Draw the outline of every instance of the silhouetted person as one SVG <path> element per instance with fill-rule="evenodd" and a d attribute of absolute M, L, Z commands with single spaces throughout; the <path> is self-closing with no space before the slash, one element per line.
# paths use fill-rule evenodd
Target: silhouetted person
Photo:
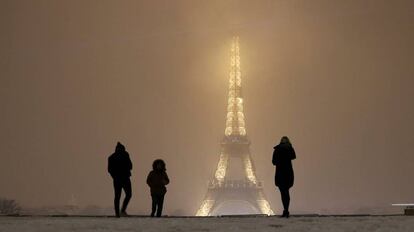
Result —
<path fill-rule="evenodd" d="M 161 217 L 162 213 L 164 199 L 165 193 L 166 195 L 167 190 L 165 186 L 169 184 L 169 180 L 168 176 L 166 172 L 166 166 L 164 160 L 158 159 L 153 162 L 153 169 L 148 175 L 147 179 L 147 183 L 150 188 L 152 200 L 152 206 L 151 217 L 158 216 L 156 217 Z"/>
<path fill-rule="evenodd" d="M 125 216 L 129 216 L 126 212 L 127 207 L 132 195 L 131 183 L 130 179 L 132 167 L 132 163 L 130 159 L 129 155 L 125 148 L 122 144 L 118 142 L 116 146 L 115 151 L 108 159 L 108 171 L 113 178 L 114 194 L 115 192 L 114 203 L 115 213 L 116 217 Z M 119 207 L 122 190 L 122 188 L 125 192 L 125 197 L 120 213 Z"/>
<path fill-rule="evenodd" d="M 279 188 L 284 209 L 283 213 L 281 217 L 289 218 L 289 206 L 290 200 L 289 189 L 293 186 L 294 180 L 294 174 L 292 164 L 292 160 L 296 158 L 295 152 L 290 142 L 288 137 L 284 136 L 281 140 L 280 144 L 274 147 L 272 162 L 276 167 L 275 181 L 275 185 Z"/>

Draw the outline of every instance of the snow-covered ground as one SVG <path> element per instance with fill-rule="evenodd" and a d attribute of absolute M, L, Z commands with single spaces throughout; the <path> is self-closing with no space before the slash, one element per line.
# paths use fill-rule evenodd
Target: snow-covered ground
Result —
<path fill-rule="evenodd" d="M 341 231 L 385 231 L 383 232 L 397 231 L 414 232 L 414 216 L 367 216 L 335 217 L 292 217 L 288 219 L 273 217 L 234 217 L 212 218 L 156 218 L 136 217 L 124 218 L 86 217 L 0 217 L 0 232 L 24 232 L 28 231 L 51 232 L 71 231 L 106 232 L 127 231 L 156 232 L 169 231 L 173 232 L 188 231 L 198 231 L 202 232 L 217 231 L 223 231 L 227 232 L 238 231 L 252 231 L 256 232 L 269 231 L 304 231 L 308 232 Z"/>

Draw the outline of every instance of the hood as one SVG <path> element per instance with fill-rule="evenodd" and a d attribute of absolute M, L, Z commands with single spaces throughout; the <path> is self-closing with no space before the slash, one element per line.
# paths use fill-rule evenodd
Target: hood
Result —
<path fill-rule="evenodd" d="M 123 145 L 119 142 L 118 142 L 115 149 L 116 152 L 121 152 L 125 151 L 125 146 Z"/>

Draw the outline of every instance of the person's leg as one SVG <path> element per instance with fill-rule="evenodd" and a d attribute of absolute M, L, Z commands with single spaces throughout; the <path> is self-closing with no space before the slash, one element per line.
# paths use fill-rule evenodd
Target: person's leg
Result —
<path fill-rule="evenodd" d="M 284 203 L 284 194 L 283 189 L 279 187 L 279 190 L 280 194 L 283 207 L 284 207 L 283 201 Z M 285 213 L 285 208 L 283 211 L 283 215 L 280 217 L 284 217 Z"/>
<path fill-rule="evenodd" d="M 121 185 L 119 180 L 114 179 L 113 181 L 114 189 L 114 202 L 115 216 L 118 217 L 120 216 L 119 208 L 121 193 L 122 189 L 122 185 Z"/>
<path fill-rule="evenodd" d="M 151 217 L 154 217 L 156 210 L 157 203 L 156 201 L 156 197 L 155 195 L 151 195 L 152 201 L 152 206 Z"/>
<path fill-rule="evenodd" d="M 288 217 L 289 215 L 289 206 L 290 202 L 289 189 L 287 188 L 280 188 L 281 197 L 284 209 L 283 216 Z"/>
<path fill-rule="evenodd" d="M 289 188 L 285 190 L 285 201 L 284 206 L 285 204 L 284 208 L 285 207 L 289 215 L 290 198 Z"/>
<path fill-rule="evenodd" d="M 124 199 L 121 211 L 122 213 L 126 213 L 126 210 L 129 202 L 132 196 L 132 193 L 131 182 L 129 178 L 125 180 L 123 184 L 123 188 L 125 192 L 125 199 Z"/>
<path fill-rule="evenodd" d="M 157 217 L 161 217 L 162 215 L 163 206 L 164 198 L 164 194 L 160 195 L 158 197 L 158 204 L 157 213 Z"/>
<path fill-rule="evenodd" d="M 288 217 L 289 217 L 289 207 L 290 201 L 289 188 L 283 188 L 279 190 L 281 191 L 280 192 L 282 197 L 283 209 L 283 216 Z"/>

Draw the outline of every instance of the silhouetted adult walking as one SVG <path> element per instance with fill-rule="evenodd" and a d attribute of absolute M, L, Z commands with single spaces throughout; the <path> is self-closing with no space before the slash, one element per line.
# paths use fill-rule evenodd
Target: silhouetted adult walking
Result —
<path fill-rule="evenodd" d="M 152 208 L 151 217 L 158 216 L 156 217 L 161 217 L 162 213 L 164 199 L 165 193 L 166 195 L 167 190 L 165 186 L 169 184 L 169 180 L 168 176 L 166 172 L 166 166 L 164 161 L 160 159 L 156 159 L 152 165 L 153 169 L 148 175 L 147 179 L 147 183 L 150 188 L 152 200 Z"/>
<path fill-rule="evenodd" d="M 129 216 L 126 212 L 127 207 L 132 195 L 131 183 L 130 179 L 132 167 L 132 163 L 130 159 L 129 155 L 124 146 L 119 142 L 118 142 L 116 146 L 115 151 L 108 159 L 108 171 L 113 178 L 114 194 L 115 192 L 114 203 L 115 213 L 116 217 L 125 216 Z M 122 188 L 125 192 L 125 197 L 120 213 L 119 207 L 122 190 Z"/>
<path fill-rule="evenodd" d="M 289 218 L 289 206 L 290 200 L 289 189 L 293 186 L 294 180 L 294 174 L 291 160 L 295 159 L 296 155 L 288 137 L 285 136 L 281 138 L 280 144 L 274 147 L 272 162 L 276 167 L 275 181 L 275 185 L 279 188 L 284 209 L 283 213 L 281 217 Z"/>

